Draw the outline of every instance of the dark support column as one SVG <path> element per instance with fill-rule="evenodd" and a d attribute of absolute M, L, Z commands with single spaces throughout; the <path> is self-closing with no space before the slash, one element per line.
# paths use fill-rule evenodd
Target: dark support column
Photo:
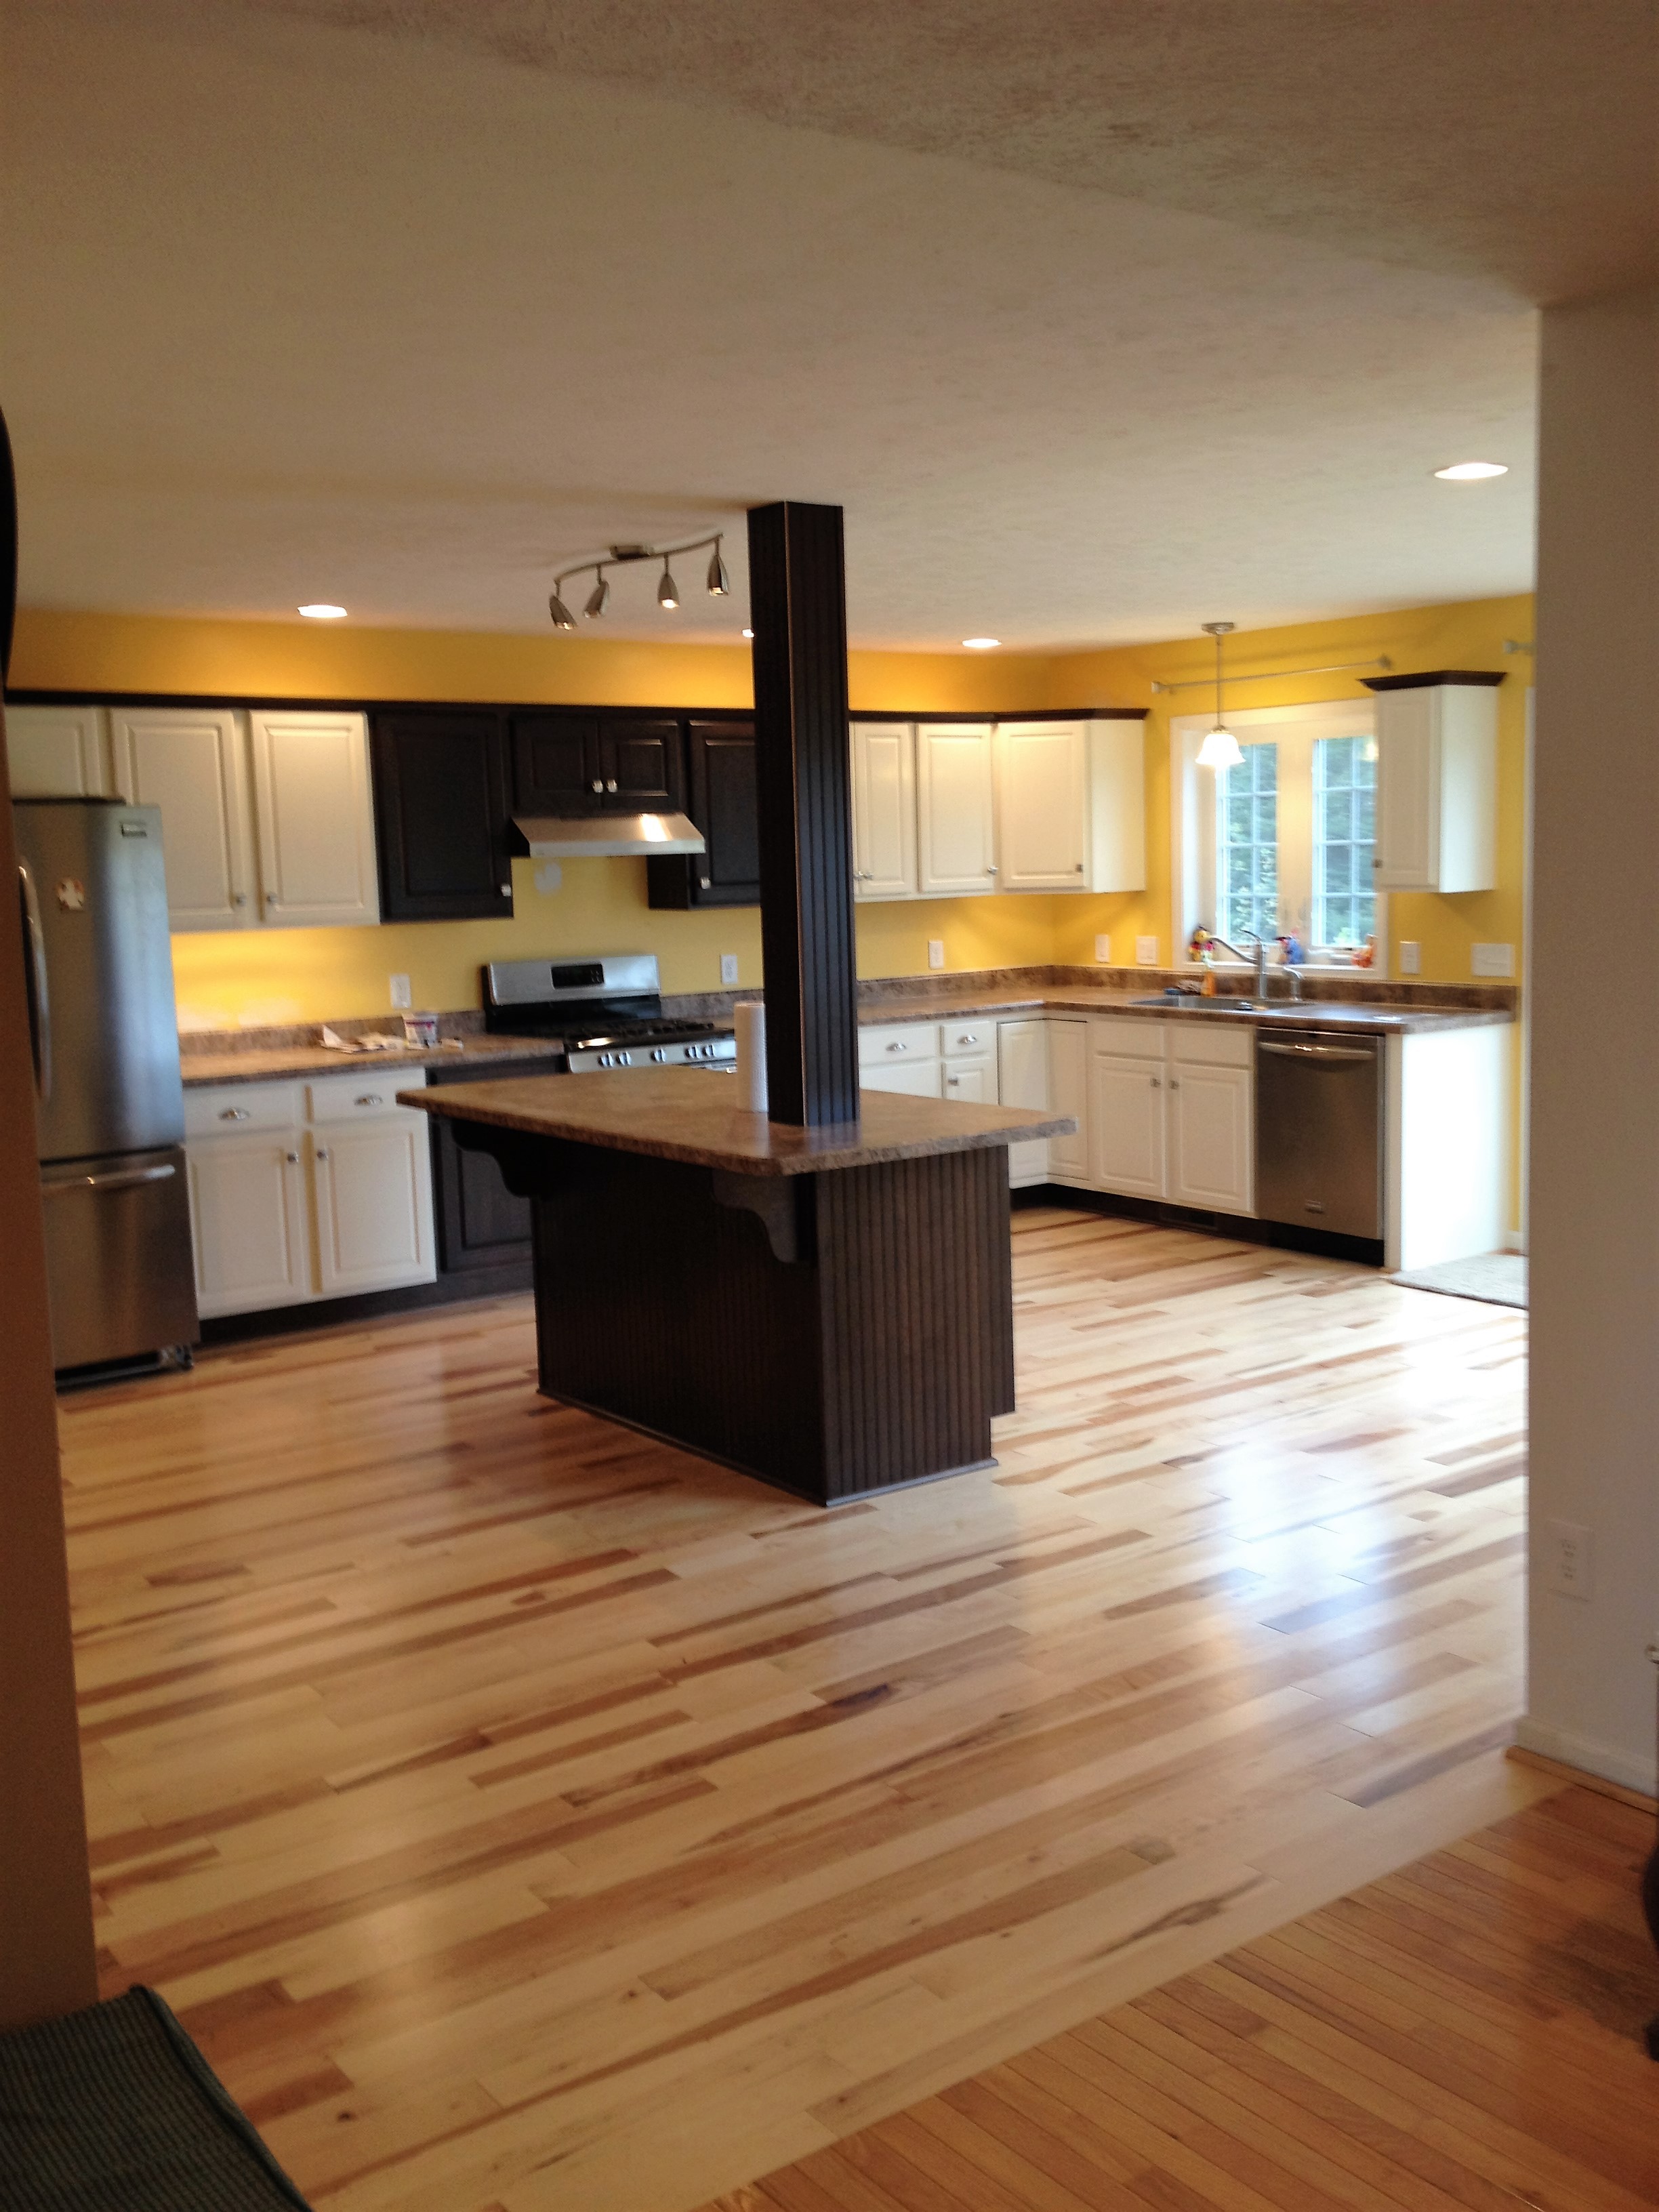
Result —
<path fill-rule="evenodd" d="M 857 1121 L 859 1111 L 842 515 L 839 507 L 781 502 L 750 511 L 748 523 L 770 1120 L 804 1127 Z"/>

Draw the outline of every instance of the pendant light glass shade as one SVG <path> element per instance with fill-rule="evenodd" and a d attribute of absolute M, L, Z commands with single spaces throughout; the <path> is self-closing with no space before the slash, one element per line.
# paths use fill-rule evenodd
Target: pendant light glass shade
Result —
<path fill-rule="evenodd" d="M 604 615 L 607 607 L 611 587 L 601 569 L 599 573 L 598 580 L 585 605 L 584 613 L 588 619 L 597 619 Z"/>
<path fill-rule="evenodd" d="M 679 604 L 678 591 L 666 560 L 665 558 L 662 576 L 658 587 L 657 596 L 659 605 L 667 611 L 676 609 Z"/>
<path fill-rule="evenodd" d="M 1197 757 L 1198 766 L 1217 770 L 1239 765 L 1243 758 L 1242 750 L 1234 735 L 1218 722 L 1205 737 Z"/>
<path fill-rule="evenodd" d="M 708 564 L 707 574 L 707 591 L 711 597 L 729 595 L 731 588 L 729 575 L 721 554 L 720 542 L 718 538 Z"/>
<path fill-rule="evenodd" d="M 554 626 L 560 630 L 574 631 L 577 626 L 575 618 L 556 587 L 549 599 L 549 612 Z"/>

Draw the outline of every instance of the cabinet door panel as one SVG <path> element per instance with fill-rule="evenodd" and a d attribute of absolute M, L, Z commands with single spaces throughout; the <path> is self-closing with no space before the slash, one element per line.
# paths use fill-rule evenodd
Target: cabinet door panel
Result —
<path fill-rule="evenodd" d="M 1375 884 L 1381 890 L 1432 889 L 1438 875 L 1438 769 L 1434 690 L 1426 688 L 1379 695 L 1376 711 L 1377 745 Z"/>
<path fill-rule="evenodd" d="M 992 891 L 998 884 L 994 857 L 994 799 L 990 725 L 918 725 L 918 886 L 921 896 L 957 896 Z"/>
<path fill-rule="evenodd" d="M 604 792 L 599 762 L 598 717 L 552 711 L 515 714 L 511 722 L 514 805 L 519 812 L 562 817 L 598 811 Z"/>
<path fill-rule="evenodd" d="M 131 803 L 160 806 L 170 926 L 174 932 L 233 929 L 258 924 L 244 733 L 240 717 L 230 709 L 118 709 L 113 710 L 112 734 L 116 778 L 121 794 Z"/>
<path fill-rule="evenodd" d="M 941 1096 L 941 1064 L 936 1058 L 896 1065 L 864 1067 L 860 1071 L 860 1089 L 936 1097 Z"/>
<path fill-rule="evenodd" d="M 297 1131 L 276 1134 L 192 1141 L 186 1152 L 199 1312 L 205 1317 L 299 1303 L 312 1297 L 305 1188 Z"/>
<path fill-rule="evenodd" d="M 1080 723 L 1001 724 L 996 733 L 998 805 L 998 888 L 1003 890 L 1076 890 L 1084 888 L 1088 733 Z"/>
<path fill-rule="evenodd" d="M 599 773 L 605 787 L 600 801 L 602 810 L 659 811 L 678 808 L 682 804 L 678 771 L 679 728 L 675 721 L 617 718 L 602 720 L 599 729 Z"/>
<path fill-rule="evenodd" d="M 487 711 L 410 710 L 377 714 L 373 727 L 373 763 L 383 915 L 386 921 L 510 917 L 513 913 L 511 866 L 507 848 L 507 810 L 505 733 L 499 716 Z"/>
<path fill-rule="evenodd" d="M 11 790 L 14 797 L 88 797 L 115 795 L 106 710 L 95 706 L 10 706 L 6 711 L 6 732 Z"/>
<path fill-rule="evenodd" d="M 1048 1169 L 1054 1176 L 1080 1182 L 1089 1176 L 1088 1025 L 1081 1019 L 1051 1019 L 1046 1024 L 1048 1066 L 1048 1102 L 1055 1111 L 1074 1119 L 1079 1126 L 1073 1134 L 1048 1139 Z"/>
<path fill-rule="evenodd" d="M 324 1295 L 332 1297 L 431 1280 L 435 1275 L 428 1140 L 425 1117 L 406 1111 L 314 1133 L 313 1141 L 317 1203 L 319 1284 Z"/>
<path fill-rule="evenodd" d="M 1170 1198 L 1183 1205 L 1243 1215 L 1253 1211 L 1253 1147 L 1252 1107 L 1254 1070 L 1183 1065 L 1170 1072 L 1170 1114 L 1171 1135 Z"/>
<path fill-rule="evenodd" d="M 705 837 L 708 851 L 686 861 L 694 878 L 693 904 L 757 904 L 760 897 L 759 831 L 753 724 L 720 725 L 692 721 L 688 734 L 692 819 Z"/>
<path fill-rule="evenodd" d="M 916 891 L 915 735 L 911 724 L 854 722 L 851 726 L 853 832 L 855 896 L 872 899 L 913 896 Z"/>
<path fill-rule="evenodd" d="M 262 918 L 266 924 L 295 927 L 374 925 L 380 917 L 366 719 L 356 714 L 256 711 L 250 716 Z"/>
<path fill-rule="evenodd" d="M 981 1057 L 960 1057 L 945 1062 L 943 1071 L 942 1094 L 945 1099 L 978 1104 L 994 1104 L 1000 1103 L 996 1062 L 988 1054 Z"/>
<path fill-rule="evenodd" d="M 1050 1092 L 1047 1020 L 1038 1018 L 1002 1022 L 998 1025 L 999 1103 L 1041 1111 L 1049 1106 Z M 1009 1146 L 1010 1184 L 1019 1187 L 1044 1182 L 1048 1173 L 1048 1139 L 1031 1139 Z"/>
<path fill-rule="evenodd" d="M 1091 1058 L 1089 1073 L 1090 1181 L 1103 1188 L 1149 1198 L 1165 1196 L 1164 1099 L 1162 1070 L 1143 1062 L 1095 1054 Z"/>

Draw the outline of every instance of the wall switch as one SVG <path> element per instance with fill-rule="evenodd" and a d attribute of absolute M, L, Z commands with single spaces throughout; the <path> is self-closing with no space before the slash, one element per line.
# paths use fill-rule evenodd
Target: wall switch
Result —
<path fill-rule="evenodd" d="M 1583 1601 L 1591 1598 L 1594 1589 L 1594 1534 L 1589 1527 L 1553 1519 L 1545 1522 L 1543 1568 L 1547 1587 L 1559 1594 Z"/>
<path fill-rule="evenodd" d="M 1111 959 L 1111 939 L 1109 934 L 1100 933 L 1096 935 L 1094 954 L 1095 961 L 1099 963 L 1109 963 Z"/>
<path fill-rule="evenodd" d="M 933 969 L 943 969 L 945 964 L 944 940 L 940 939 L 928 939 L 927 944 L 928 967 Z"/>
<path fill-rule="evenodd" d="M 558 892 L 562 882 L 562 871 L 560 863 L 555 860 L 537 862 L 533 873 L 534 886 L 538 893 L 545 896 Z"/>
<path fill-rule="evenodd" d="M 1148 966 L 1158 966 L 1159 953 L 1159 939 L 1155 936 L 1138 936 L 1135 940 L 1137 963 Z"/>
<path fill-rule="evenodd" d="M 410 979 L 407 974 L 392 974 L 389 978 L 391 1006 L 395 1009 L 407 1009 L 412 1007 L 412 998 Z"/>
<path fill-rule="evenodd" d="M 1398 966 L 1401 975 L 1419 975 L 1421 971 L 1421 947 L 1418 941 L 1401 940 L 1398 949 Z"/>
<path fill-rule="evenodd" d="M 726 986 L 733 986 L 738 983 L 738 956 L 734 953 L 721 953 L 720 960 L 720 983 Z"/>
<path fill-rule="evenodd" d="M 1477 944 L 1471 947 L 1471 974 L 1478 977 L 1512 977 L 1514 974 L 1514 949 L 1511 944 Z"/>

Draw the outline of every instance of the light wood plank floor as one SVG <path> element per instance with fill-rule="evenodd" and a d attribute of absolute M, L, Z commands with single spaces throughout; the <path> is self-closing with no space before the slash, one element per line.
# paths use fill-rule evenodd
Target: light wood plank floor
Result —
<path fill-rule="evenodd" d="M 1637 1909 L 1637 1875 L 1653 1839 L 1653 1816 L 1576 1787 L 982 2073 L 708 2207 L 712 2212 L 1390 2212 L 1547 2207 L 1551 2212 L 1640 2212 L 1659 2202 L 1659 2074 L 1638 2039 L 1659 2005 L 1659 1971 Z"/>
<path fill-rule="evenodd" d="M 313 2199 L 349 2211 L 686 2212 L 1525 1805 L 1552 1786 L 1499 1757 L 1518 1699 L 1524 1316 L 1408 1291 L 1348 1266 L 1068 1212 L 1015 1217 L 1020 1412 L 999 1425 L 997 1469 L 827 1514 L 536 1396 L 528 1303 L 451 1310 L 205 1358 L 193 1375 L 65 1401 L 63 1424 L 89 1800 L 106 1988 L 157 1984 Z"/>

